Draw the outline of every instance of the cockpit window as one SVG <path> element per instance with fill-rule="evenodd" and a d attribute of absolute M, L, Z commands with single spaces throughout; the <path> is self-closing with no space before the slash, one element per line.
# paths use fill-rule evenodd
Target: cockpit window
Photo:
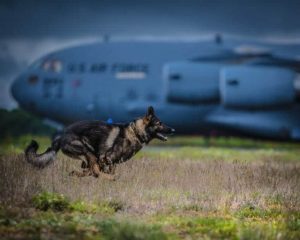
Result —
<path fill-rule="evenodd" d="M 45 71 L 50 71 L 51 65 L 51 61 L 47 60 L 42 64 L 42 69 Z"/>
<path fill-rule="evenodd" d="M 63 71 L 62 70 L 62 62 L 58 60 L 54 60 L 53 63 L 52 68 L 53 66 L 53 71 L 58 73 L 59 72 Z"/>
<path fill-rule="evenodd" d="M 52 60 L 48 59 L 49 60 L 45 60 L 41 65 L 41 67 L 44 71 L 49 72 L 53 72 L 58 73 L 62 71 L 63 67 L 62 61 L 61 61 L 57 59 Z"/>

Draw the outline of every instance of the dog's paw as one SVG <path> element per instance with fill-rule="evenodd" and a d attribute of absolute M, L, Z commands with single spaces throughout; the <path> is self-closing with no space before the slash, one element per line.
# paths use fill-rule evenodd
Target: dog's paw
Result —
<path fill-rule="evenodd" d="M 93 177 L 98 178 L 99 176 L 99 174 L 95 173 L 93 173 Z"/>
<path fill-rule="evenodd" d="M 115 175 L 105 173 L 101 173 L 101 177 L 110 181 L 116 181 Z"/>

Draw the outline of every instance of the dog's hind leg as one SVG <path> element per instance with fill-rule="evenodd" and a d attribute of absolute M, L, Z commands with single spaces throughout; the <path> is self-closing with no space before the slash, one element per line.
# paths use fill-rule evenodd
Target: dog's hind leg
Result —
<path fill-rule="evenodd" d="M 88 151 L 85 146 L 76 135 L 68 134 L 63 137 L 61 145 L 61 149 L 63 153 L 72 158 L 77 159 L 82 161 L 81 167 L 85 170 L 82 172 L 77 171 L 73 171 L 68 175 L 73 176 L 77 176 L 81 177 L 93 175 L 90 169 L 90 165 L 86 156 L 86 154 Z"/>
<path fill-rule="evenodd" d="M 84 156 L 87 151 L 86 147 L 84 145 L 78 138 L 78 137 L 74 135 L 69 134 L 64 136 L 63 137 L 61 141 L 61 149 L 64 154 L 72 158 L 82 160 L 82 158 L 80 157 Z"/>

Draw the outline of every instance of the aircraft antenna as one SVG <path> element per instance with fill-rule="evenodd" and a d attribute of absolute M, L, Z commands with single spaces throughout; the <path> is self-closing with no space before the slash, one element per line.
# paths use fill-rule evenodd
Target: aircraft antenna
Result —
<path fill-rule="evenodd" d="M 223 39 L 221 34 L 219 33 L 218 32 L 215 36 L 215 40 L 216 44 L 220 45 L 221 44 L 223 43 Z"/>
<path fill-rule="evenodd" d="M 110 36 L 106 34 L 106 35 L 103 36 L 103 42 L 109 42 L 110 38 Z"/>

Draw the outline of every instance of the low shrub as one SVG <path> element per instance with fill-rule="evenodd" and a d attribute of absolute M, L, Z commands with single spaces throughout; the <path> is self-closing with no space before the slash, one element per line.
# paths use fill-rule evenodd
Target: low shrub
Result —
<path fill-rule="evenodd" d="M 106 220 L 101 222 L 100 221 L 99 226 L 98 226 L 104 239 L 111 240 L 157 240 L 162 240 L 167 239 L 167 235 L 166 234 L 162 232 L 160 228 L 156 226 L 148 226 L 140 224 L 135 224 L 127 222 L 119 222 L 112 220 Z"/>
<path fill-rule="evenodd" d="M 51 210 L 58 211 L 62 211 L 66 210 L 70 208 L 70 203 L 68 199 L 64 196 L 61 194 L 51 193 L 47 192 L 43 192 L 33 197 L 33 204 L 35 208 L 44 211 Z"/>

